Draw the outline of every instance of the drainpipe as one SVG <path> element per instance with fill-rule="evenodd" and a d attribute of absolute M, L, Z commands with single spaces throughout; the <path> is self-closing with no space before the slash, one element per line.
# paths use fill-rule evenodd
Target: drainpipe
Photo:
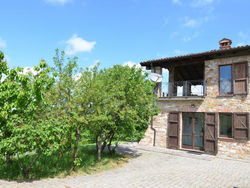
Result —
<path fill-rule="evenodd" d="M 156 134 L 156 130 L 153 126 L 153 116 L 151 116 L 151 129 L 152 129 L 154 133 L 153 142 L 153 146 L 155 146 Z M 157 86 L 158 88 L 157 84 L 154 89 L 154 95 L 157 95 Z M 154 106 L 156 106 L 156 102 L 154 102 Z"/>
<path fill-rule="evenodd" d="M 153 146 L 155 146 L 156 132 L 156 130 L 153 126 L 153 115 L 151 118 L 151 129 L 152 129 L 154 133 L 153 142 Z"/>
<path fill-rule="evenodd" d="M 156 130 L 153 126 L 153 115 L 151 118 L 151 129 L 152 129 L 154 133 L 153 142 L 153 146 L 155 146 L 156 134 Z M 156 85 L 154 89 L 154 95 L 158 94 L 157 93 L 157 88 L 156 90 L 157 86 L 157 82 Z M 152 71 L 155 72 L 155 69 L 153 69 L 153 66 L 151 62 L 151 73 Z M 154 107 L 156 105 L 155 101 L 154 103 Z"/>

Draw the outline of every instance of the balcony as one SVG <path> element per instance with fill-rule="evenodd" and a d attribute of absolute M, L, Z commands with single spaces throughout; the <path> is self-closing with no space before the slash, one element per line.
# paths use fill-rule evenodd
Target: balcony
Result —
<path fill-rule="evenodd" d="M 166 82 L 161 83 L 161 90 L 159 94 L 160 94 L 160 99 L 165 100 L 163 99 L 167 100 L 171 99 L 171 100 L 175 99 L 176 100 L 203 100 L 204 97 L 206 93 L 206 81 L 204 80 L 188 80 L 186 81 Z"/>

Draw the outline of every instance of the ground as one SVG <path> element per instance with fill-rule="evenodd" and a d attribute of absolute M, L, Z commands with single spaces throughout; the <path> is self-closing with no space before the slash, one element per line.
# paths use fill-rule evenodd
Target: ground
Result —
<path fill-rule="evenodd" d="M 126 164 L 121 168 L 106 171 L 94 175 L 71 177 L 72 178 L 37 180 L 28 182 L 23 182 L 13 181 L 9 182 L 0 180 L 0 187 L 54 187 L 58 188 L 93 187 L 122 187 L 126 188 L 131 187 L 179 187 L 250 187 L 250 161 L 239 160 L 235 160 L 188 152 L 139 146 L 139 145 L 124 144 L 119 147 L 119 152 L 125 153 L 133 158 L 130 162 Z"/>

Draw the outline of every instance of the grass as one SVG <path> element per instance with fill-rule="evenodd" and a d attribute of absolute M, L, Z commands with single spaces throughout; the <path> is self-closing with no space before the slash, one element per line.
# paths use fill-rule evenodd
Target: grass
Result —
<path fill-rule="evenodd" d="M 23 175 L 18 166 L 17 160 L 18 159 L 14 158 L 10 166 L 4 163 L 0 163 L 0 179 L 11 180 L 27 180 L 47 178 L 52 178 L 57 177 L 61 178 L 69 176 L 74 176 L 78 175 L 91 174 L 99 172 L 110 169 L 119 167 L 128 161 L 128 158 L 123 156 L 116 153 L 112 155 L 108 153 L 104 152 L 102 155 L 102 160 L 100 166 L 97 161 L 97 156 L 95 146 L 91 145 L 85 145 L 80 147 L 79 146 L 79 151 L 78 156 L 81 160 L 80 164 L 75 171 L 68 171 L 71 167 L 72 163 L 72 153 L 70 152 L 64 153 L 63 156 L 59 156 L 58 153 L 48 156 L 41 155 L 39 159 L 35 164 L 29 171 L 27 175 Z M 21 159 L 22 164 L 27 164 L 31 161 L 34 156 L 31 155 L 27 157 Z"/>

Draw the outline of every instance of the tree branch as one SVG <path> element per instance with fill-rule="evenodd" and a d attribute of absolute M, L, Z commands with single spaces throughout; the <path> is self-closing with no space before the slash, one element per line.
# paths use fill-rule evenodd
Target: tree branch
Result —
<path fill-rule="evenodd" d="M 41 150 L 38 154 L 33 160 L 29 166 L 22 170 L 25 175 L 30 168 L 31 168 L 41 155 L 42 153 L 42 152 Z"/>

